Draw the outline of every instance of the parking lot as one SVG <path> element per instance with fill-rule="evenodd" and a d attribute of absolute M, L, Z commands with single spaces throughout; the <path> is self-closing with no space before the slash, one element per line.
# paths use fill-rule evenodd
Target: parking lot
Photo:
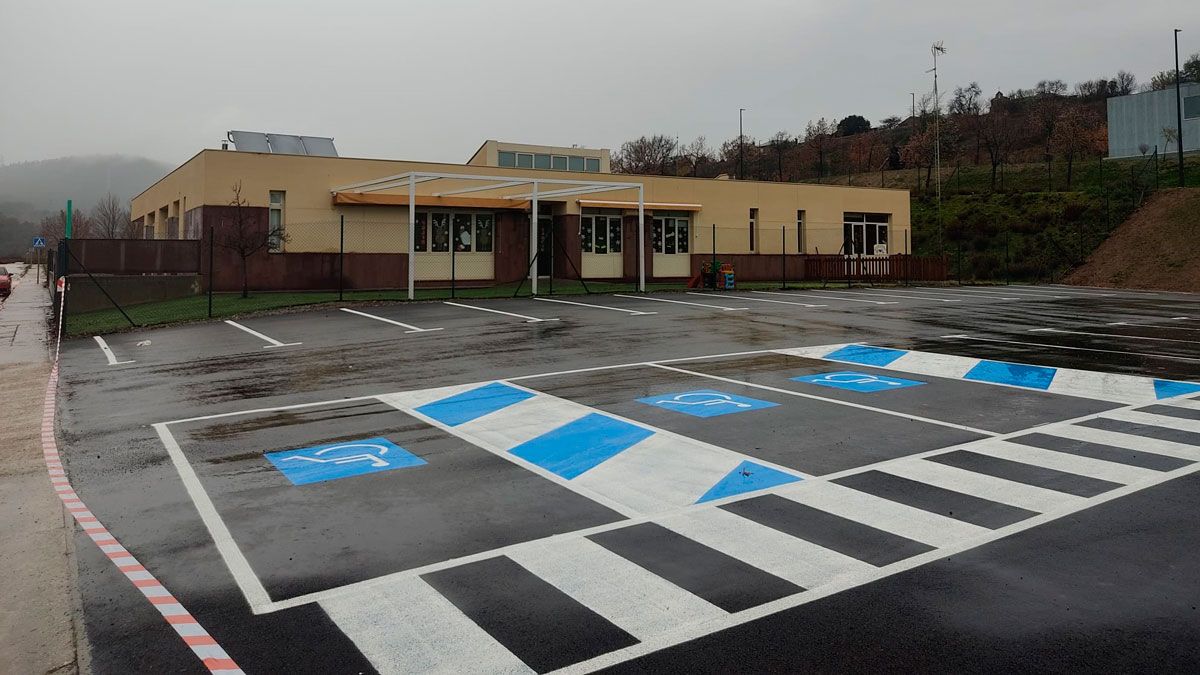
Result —
<path fill-rule="evenodd" d="M 342 672 L 507 672 L 774 669 L 929 667 L 931 663 L 884 648 L 898 636 L 921 641 L 939 669 L 963 671 L 1036 658 L 1058 628 L 1089 619 L 1107 628 L 1057 640 L 1058 664 L 1094 670 L 1136 634 L 1143 657 L 1170 671 L 1197 664 L 1200 631 L 1195 620 L 1200 568 L 1186 542 L 1200 535 L 1193 513 L 1200 456 L 1200 309 L 1194 295 L 1054 286 L 1009 286 L 671 293 L 331 307 L 71 340 L 63 344 L 58 433 L 70 483 L 95 514 L 247 673 L 303 669 Z M 189 672 L 203 669 L 187 645 L 84 532 L 76 534 L 83 612 L 94 669 Z"/>

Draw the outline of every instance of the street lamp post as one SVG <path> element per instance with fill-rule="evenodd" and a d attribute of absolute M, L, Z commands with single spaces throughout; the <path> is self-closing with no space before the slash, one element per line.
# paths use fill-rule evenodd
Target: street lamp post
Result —
<path fill-rule="evenodd" d="M 1178 181 L 1179 187 L 1184 187 L 1184 164 L 1182 114 L 1181 92 L 1180 85 L 1181 80 L 1179 66 L 1178 35 L 1182 29 L 1174 29 L 1175 69 L 1175 80 L 1177 100 L 1177 131 L 1176 135 L 1177 149 L 1177 157 Z"/>
<path fill-rule="evenodd" d="M 743 114 L 745 110 L 744 108 L 739 108 L 739 158 L 738 179 L 744 179 L 744 151 Z"/>
<path fill-rule="evenodd" d="M 946 54 L 942 41 L 932 44 L 931 51 L 933 58 L 934 94 L 935 118 L 935 166 L 938 234 L 938 242 L 939 254 L 944 252 L 942 217 L 942 195 L 940 175 L 940 98 L 938 88 L 937 65 L 937 57 L 939 53 Z"/>

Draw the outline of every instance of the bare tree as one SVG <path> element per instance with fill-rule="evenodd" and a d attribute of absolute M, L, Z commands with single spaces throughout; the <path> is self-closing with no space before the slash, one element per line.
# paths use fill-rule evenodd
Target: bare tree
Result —
<path fill-rule="evenodd" d="M 715 161 L 714 151 L 707 144 L 706 137 L 702 135 L 680 149 L 680 155 L 683 161 L 689 165 L 690 175 L 694 177 L 702 176 L 704 169 Z"/>
<path fill-rule="evenodd" d="M 934 134 L 931 129 L 912 135 L 901 151 L 901 157 L 906 167 L 911 167 L 915 169 L 917 187 L 920 188 L 921 178 L 921 171 L 923 167 L 931 174 L 934 157 Z M 925 188 L 927 192 L 930 178 L 927 174 Z"/>
<path fill-rule="evenodd" d="M 94 207 L 91 219 L 91 236 L 99 238 L 131 238 L 135 237 L 129 209 L 112 193 L 107 193 Z"/>
<path fill-rule="evenodd" d="M 617 173 L 667 175 L 669 166 L 672 173 L 678 149 L 678 142 L 675 138 L 660 134 L 644 136 L 632 141 L 625 142 L 611 160 L 612 170 Z"/>
<path fill-rule="evenodd" d="M 996 190 L 997 169 L 1007 162 L 1012 151 L 1016 144 L 1019 137 L 1019 125 L 1015 116 L 1011 113 L 996 111 L 992 111 L 981 117 L 981 139 L 988 155 L 991 167 L 991 189 Z"/>
<path fill-rule="evenodd" d="M 974 138 L 974 164 L 979 165 L 981 157 L 980 122 L 979 118 L 982 112 L 982 104 L 981 100 L 982 92 L 981 88 L 977 82 L 972 82 L 966 87 L 957 87 L 955 91 L 948 110 L 951 119 L 958 119 L 964 132 L 968 133 Z"/>
<path fill-rule="evenodd" d="M 811 121 L 806 125 L 804 143 L 815 155 L 818 183 L 824 176 L 833 140 L 832 135 L 835 127 L 823 117 L 815 123 Z"/>
<path fill-rule="evenodd" d="M 771 137 L 768 141 L 773 151 L 776 167 L 776 180 L 782 182 L 785 180 L 784 175 L 784 159 L 788 150 L 795 142 L 793 137 L 785 131 L 779 131 Z"/>
<path fill-rule="evenodd" d="M 1121 96 L 1128 95 L 1134 92 L 1137 87 L 1137 81 L 1135 76 L 1131 73 L 1121 69 L 1117 74 L 1115 79 L 1116 85 L 1115 90 L 1115 94 Z"/>
<path fill-rule="evenodd" d="M 1099 121 L 1095 114 L 1086 109 L 1072 108 L 1064 112 L 1055 128 L 1053 138 L 1054 146 L 1066 161 L 1067 169 L 1066 183 L 1067 189 L 1071 189 L 1073 177 L 1073 164 L 1075 160 L 1091 150 L 1097 150 L 1098 138 L 1096 130 L 1099 125 Z"/>
<path fill-rule="evenodd" d="M 262 249 L 281 246 L 290 239 L 281 227 L 271 227 L 262 223 L 259 218 L 250 213 L 248 200 L 242 197 L 242 185 L 239 180 L 232 187 L 233 196 L 228 205 L 234 208 L 232 218 L 223 219 L 220 235 L 215 238 L 215 245 L 235 252 L 241 260 L 242 298 L 248 298 L 248 259 Z"/>
<path fill-rule="evenodd" d="M 53 247 L 66 235 L 66 211 L 60 209 L 55 215 L 47 216 L 40 221 L 38 228 L 39 235 L 45 237 L 48 247 Z M 91 228 L 91 221 L 84 210 L 78 209 L 72 211 L 72 238 L 86 238 L 90 236 Z"/>

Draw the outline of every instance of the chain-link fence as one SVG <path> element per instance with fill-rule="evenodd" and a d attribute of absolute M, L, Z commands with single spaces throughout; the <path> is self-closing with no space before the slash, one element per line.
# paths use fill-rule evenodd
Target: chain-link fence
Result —
<path fill-rule="evenodd" d="M 194 240 L 72 240 L 59 245 L 55 274 L 69 281 L 64 328 L 69 336 L 181 321 L 223 317 L 278 308 L 320 303 L 508 297 L 695 288 L 787 288 L 835 283 L 898 283 L 945 280 L 945 261 L 910 256 L 909 231 L 880 214 L 848 214 L 843 223 L 755 222 L 740 224 L 702 224 L 689 212 L 649 213 L 640 227 L 636 216 L 625 211 L 596 209 L 577 214 L 541 214 L 532 228 L 527 213 L 456 210 L 418 212 L 412 232 L 404 219 L 342 217 L 335 221 L 280 224 L 236 215 L 209 223 Z"/>

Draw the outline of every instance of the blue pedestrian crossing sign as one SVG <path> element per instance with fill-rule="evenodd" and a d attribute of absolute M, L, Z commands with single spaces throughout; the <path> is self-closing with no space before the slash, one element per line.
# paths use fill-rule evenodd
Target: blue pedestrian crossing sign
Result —
<path fill-rule="evenodd" d="M 45 248 L 46 244 L 45 237 L 41 236 L 33 237 L 32 246 L 34 248 Z"/>
<path fill-rule="evenodd" d="M 892 390 L 923 385 L 924 382 L 889 376 L 884 376 L 852 371 L 839 371 L 791 378 L 792 380 L 826 387 L 835 388 L 867 393 Z"/>
<path fill-rule="evenodd" d="M 279 452 L 266 453 L 265 457 L 296 486 L 402 468 L 424 465 L 426 461 L 382 437 L 365 439 Z"/>

